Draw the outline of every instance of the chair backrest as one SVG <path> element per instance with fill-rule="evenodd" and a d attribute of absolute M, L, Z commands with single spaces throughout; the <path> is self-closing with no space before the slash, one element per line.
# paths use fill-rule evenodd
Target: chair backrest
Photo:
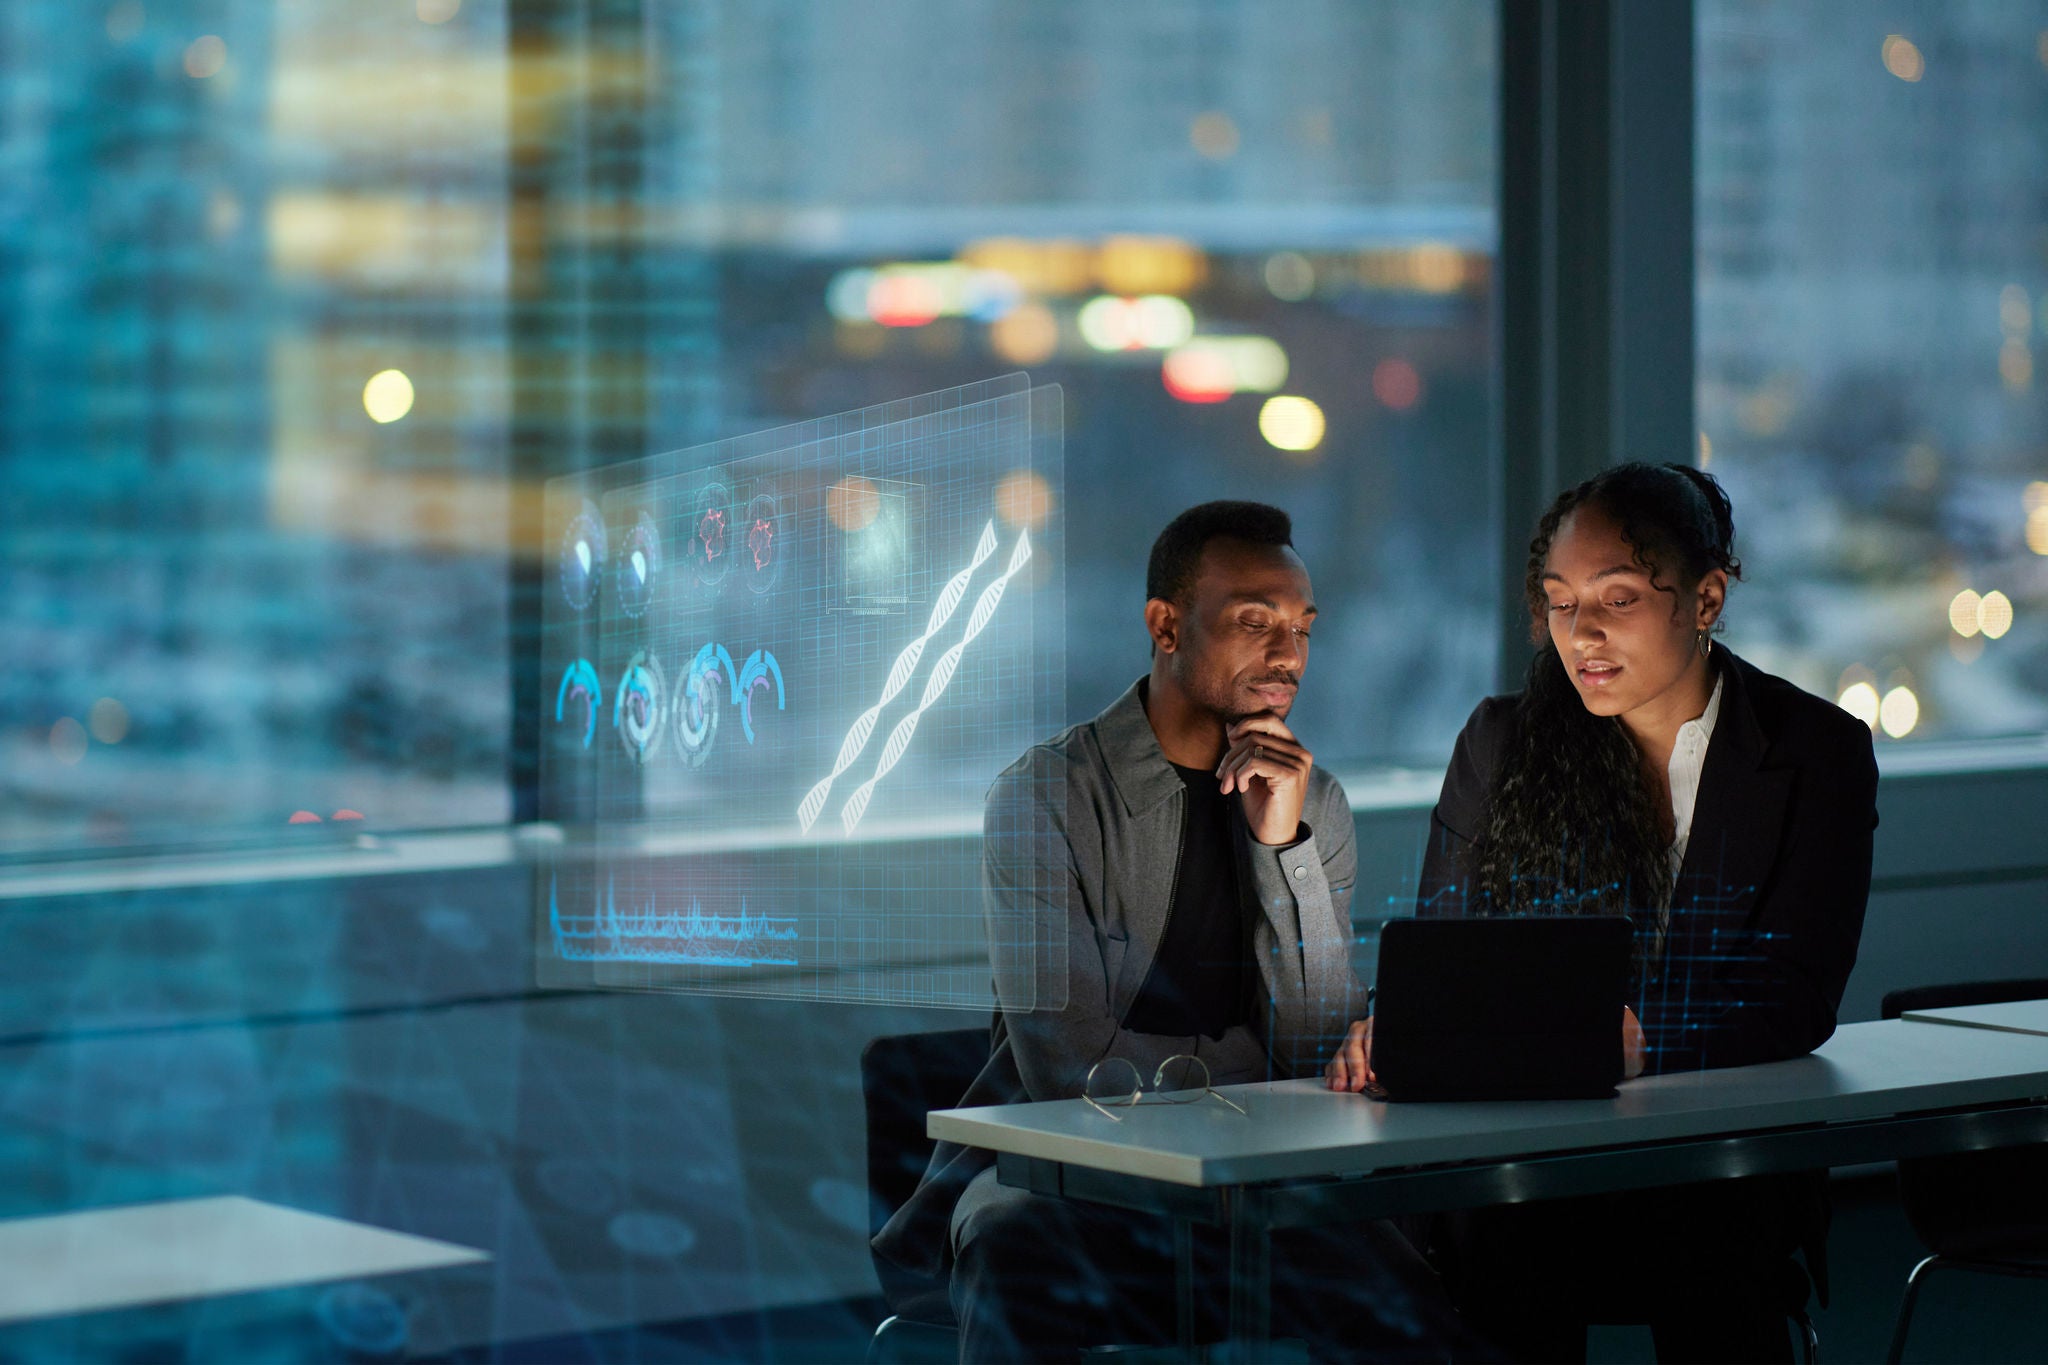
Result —
<path fill-rule="evenodd" d="M 957 1105 L 990 1056 L 990 1030 L 986 1027 L 878 1037 L 866 1045 L 860 1060 L 866 1120 L 870 1226 L 872 1236 L 913 1194 L 928 1164 L 935 1144 L 924 1132 L 928 1112 Z M 874 1263 L 885 1297 L 897 1308 L 909 1296 L 929 1291 L 930 1285 L 877 1256 Z"/>
<path fill-rule="evenodd" d="M 1900 1160 L 1898 1166 L 1901 1204 L 1917 1234 L 1930 1250 L 1949 1256 L 2048 1255 L 2048 1147 L 2036 1145 Z M 1944 984 L 1890 991 L 1881 999 L 1881 1017 L 1893 1020 L 1906 1011 L 1948 1008 L 2048 998 L 2048 977 Z"/>
<path fill-rule="evenodd" d="M 1905 1011 L 1950 1008 L 2048 998 L 2048 978 L 2023 978 L 1933 985 L 1901 989 L 1886 993 L 1881 1002 L 1881 1019 L 1897 1019 Z"/>

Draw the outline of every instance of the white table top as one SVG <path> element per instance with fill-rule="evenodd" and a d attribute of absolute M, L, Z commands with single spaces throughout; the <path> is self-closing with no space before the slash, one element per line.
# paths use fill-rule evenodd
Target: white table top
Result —
<path fill-rule="evenodd" d="M 1908 1021 L 1936 1023 L 2048 1036 L 2048 999 L 1906 1012 L 1900 1017 Z"/>
<path fill-rule="evenodd" d="M 486 1261 L 485 1252 L 235 1196 L 220 1196 L 0 1221 L 0 1322 L 101 1310 Z"/>
<path fill-rule="evenodd" d="M 1625 1083 L 1616 1099 L 1584 1101 L 1392 1104 L 1328 1090 L 1316 1079 L 1226 1087 L 1251 1112 L 1248 1119 L 1213 1101 L 1122 1110 L 1125 1122 L 1114 1123 L 1078 1099 L 934 1111 L 926 1128 L 932 1138 L 1188 1186 L 1208 1187 L 1647 1143 L 1815 1123 L 1854 1121 L 1955 1106 L 1994 1104 L 2048 1096 L 2048 1037 L 1890 1021 L 1846 1026 L 1811 1057 L 1759 1066 L 1649 1077 Z"/>

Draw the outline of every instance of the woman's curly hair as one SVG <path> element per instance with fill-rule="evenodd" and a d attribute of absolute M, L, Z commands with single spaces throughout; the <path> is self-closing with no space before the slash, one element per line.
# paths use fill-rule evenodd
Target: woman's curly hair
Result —
<path fill-rule="evenodd" d="M 1529 550 L 1524 583 L 1533 639 L 1540 645 L 1516 709 L 1512 738 L 1494 775 L 1473 887 L 1481 913 L 1608 914 L 1655 910 L 1661 937 L 1672 891 L 1663 821 L 1636 746 L 1618 719 L 1588 712 L 1548 636 L 1542 576 L 1552 543 L 1565 516 L 1590 507 L 1612 518 L 1655 587 L 1675 590 L 1681 602 L 1715 568 L 1739 579 L 1730 500 L 1710 474 L 1687 466 L 1632 463 L 1610 468 L 1558 496 L 1541 519 Z"/>

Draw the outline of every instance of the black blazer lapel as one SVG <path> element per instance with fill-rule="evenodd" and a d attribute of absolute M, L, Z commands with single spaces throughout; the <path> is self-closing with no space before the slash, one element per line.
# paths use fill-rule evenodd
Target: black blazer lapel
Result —
<path fill-rule="evenodd" d="M 1723 702 L 1704 762 L 1687 851 L 1673 889 L 1673 911 L 1704 911 L 1717 928 L 1731 929 L 1745 923 L 1756 905 L 1758 888 L 1776 860 L 1795 770 L 1771 766 L 1770 742 L 1756 713 L 1745 676 L 1751 666 L 1722 650 Z"/>

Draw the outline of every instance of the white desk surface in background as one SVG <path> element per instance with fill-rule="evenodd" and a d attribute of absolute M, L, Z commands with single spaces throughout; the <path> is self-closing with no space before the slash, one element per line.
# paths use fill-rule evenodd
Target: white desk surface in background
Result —
<path fill-rule="evenodd" d="M 2048 999 L 1904 1012 L 1901 1018 L 1909 1021 L 1935 1023 L 2048 1036 Z"/>
<path fill-rule="evenodd" d="M 224 1196 L 86 1210 L 63 1214 L 0 1221 L 0 1322 L 222 1295 L 490 1260 L 486 1254 L 472 1249 L 235 1196 Z"/>
<path fill-rule="evenodd" d="M 930 1137 L 1187 1186 L 1230 1185 L 1658 1142 L 1817 1123 L 1855 1121 L 1956 1106 L 1989 1105 L 2048 1096 L 2048 1038 L 1971 1028 L 1939 1028 L 1897 1020 L 1845 1026 L 1813 1056 L 1765 1065 L 1650 1077 L 1624 1083 L 1614 1100 L 1395 1104 L 1327 1090 L 1318 1079 L 1225 1087 L 1226 1093 L 1250 1110 L 1249 1119 L 1208 1098 L 1189 1105 L 1139 1106 L 1114 1123 L 1078 1099 L 936 1111 L 927 1120 Z"/>

